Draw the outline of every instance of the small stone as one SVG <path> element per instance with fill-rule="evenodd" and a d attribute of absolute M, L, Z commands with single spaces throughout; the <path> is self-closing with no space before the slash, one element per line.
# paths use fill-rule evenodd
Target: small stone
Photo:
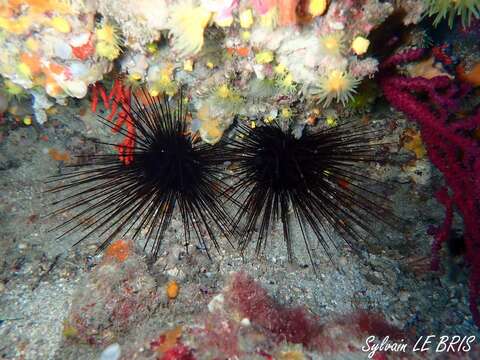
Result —
<path fill-rule="evenodd" d="M 410 297 L 410 293 L 406 291 L 400 291 L 399 296 L 399 300 L 402 302 L 407 302 Z"/>
<path fill-rule="evenodd" d="M 251 325 L 251 323 L 249 319 L 247 318 L 243 318 L 240 322 L 241 325 L 246 327 Z"/>
<path fill-rule="evenodd" d="M 118 360 L 120 357 L 121 353 L 121 349 L 119 344 L 117 343 L 113 343 L 115 344 L 110 345 L 103 351 L 101 355 L 100 360 Z"/>
<path fill-rule="evenodd" d="M 210 313 L 214 313 L 222 310 L 224 305 L 224 298 L 223 294 L 219 294 L 212 298 L 208 305 L 208 309 Z"/>

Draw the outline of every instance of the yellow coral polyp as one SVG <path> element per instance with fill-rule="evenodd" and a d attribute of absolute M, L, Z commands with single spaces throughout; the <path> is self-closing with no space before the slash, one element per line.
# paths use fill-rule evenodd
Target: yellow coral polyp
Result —
<path fill-rule="evenodd" d="M 32 124 L 32 120 L 31 116 L 25 116 L 23 119 L 23 121 L 24 125 L 29 126 Z"/>
<path fill-rule="evenodd" d="M 359 81 L 346 72 L 338 70 L 334 70 L 329 73 L 320 79 L 318 86 L 318 94 L 322 103 L 323 101 L 325 107 L 329 105 L 335 99 L 343 104 L 352 98 L 352 94 L 356 92 L 354 88 L 358 85 Z"/>
<path fill-rule="evenodd" d="M 232 95 L 232 91 L 229 89 L 228 85 L 224 84 L 217 89 L 217 93 L 219 97 L 225 99 L 231 96 Z"/>
<path fill-rule="evenodd" d="M 241 36 L 242 40 L 247 41 L 251 38 L 251 34 L 250 31 L 243 31 L 241 34 Z"/>
<path fill-rule="evenodd" d="M 272 121 L 273 123 L 274 117 L 272 115 L 268 115 L 264 118 L 264 122 L 267 124 L 271 123 Z"/>
<path fill-rule="evenodd" d="M 273 7 L 273 8 L 263 15 L 260 16 L 260 25 L 266 28 L 270 28 L 270 29 L 274 28 L 277 24 L 278 16 L 278 12 L 276 7 Z"/>
<path fill-rule="evenodd" d="M 293 92 L 296 88 L 292 74 L 288 72 L 288 71 L 284 66 L 280 64 L 275 67 L 274 70 L 277 74 L 276 79 L 276 85 L 282 89 L 288 92 Z"/>
<path fill-rule="evenodd" d="M 18 64 L 17 69 L 20 74 L 27 78 L 31 78 L 32 76 L 32 72 L 28 65 L 22 62 Z"/>
<path fill-rule="evenodd" d="M 27 48 L 33 52 L 36 52 L 39 48 L 38 40 L 37 42 L 33 37 L 29 37 L 26 41 L 25 44 Z"/>
<path fill-rule="evenodd" d="M 29 8 L 33 13 L 38 14 L 42 14 L 48 12 L 67 13 L 71 13 L 71 6 L 69 6 L 69 1 L 61 0 L 18 0 L 14 1 L 10 0 L 10 3 L 28 4 Z"/>
<path fill-rule="evenodd" d="M 137 72 L 129 73 L 126 79 L 126 84 L 131 87 L 134 88 L 135 88 L 140 85 L 143 81 L 143 76 L 141 73 Z"/>
<path fill-rule="evenodd" d="M 362 55 L 366 53 L 370 44 L 369 40 L 361 36 L 357 36 L 353 41 L 351 47 L 354 52 L 358 55 Z"/>
<path fill-rule="evenodd" d="M 183 68 L 184 70 L 189 72 L 193 71 L 193 61 L 191 59 L 187 59 L 189 60 L 184 61 Z"/>
<path fill-rule="evenodd" d="M 117 41 L 117 37 L 115 28 L 112 25 L 106 24 L 101 27 L 102 28 L 97 28 L 95 32 L 96 35 L 98 40 L 107 42 L 112 43 Z"/>
<path fill-rule="evenodd" d="M 342 54 L 344 50 L 344 44 L 343 33 L 340 31 L 327 34 L 320 37 L 320 44 L 324 52 L 331 55 L 337 56 Z"/>
<path fill-rule="evenodd" d="M 292 111 L 289 107 L 285 107 L 283 108 L 282 108 L 281 112 L 281 116 L 286 119 L 288 119 L 292 117 Z"/>
<path fill-rule="evenodd" d="M 253 24 L 253 14 L 251 9 L 247 9 L 247 10 L 242 11 L 239 16 L 240 24 L 241 27 L 245 29 L 246 29 L 250 28 Z"/>
<path fill-rule="evenodd" d="M 205 121 L 202 121 L 202 124 L 200 128 L 200 134 L 202 139 L 206 142 L 213 145 L 219 141 L 223 134 L 223 132 L 220 127 L 219 122 L 219 120 L 213 118 Z"/>
<path fill-rule="evenodd" d="M 155 54 L 158 50 L 158 45 L 155 43 L 149 43 L 148 45 L 147 43 L 146 49 L 149 54 Z"/>
<path fill-rule="evenodd" d="M 327 116 L 326 121 L 325 119 L 327 126 L 332 127 L 337 125 L 337 121 L 335 117 L 331 116 Z"/>
<path fill-rule="evenodd" d="M 160 76 L 159 80 L 161 84 L 167 85 L 172 81 L 172 77 L 173 71 L 174 68 L 172 64 L 167 64 L 160 72 Z"/>
<path fill-rule="evenodd" d="M 98 42 L 95 48 L 97 55 L 106 58 L 111 61 L 115 60 L 120 54 L 120 47 L 118 44 L 118 38 L 117 31 L 113 25 L 109 24 L 103 24 L 102 27 L 96 29 L 95 34 Z"/>
<path fill-rule="evenodd" d="M 274 71 L 278 74 L 282 75 L 286 73 L 287 69 L 286 68 L 283 64 L 279 64 L 274 67 Z"/>
<path fill-rule="evenodd" d="M 71 27 L 69 23 L 65 18 L 59 17 L 54 17 L 51 22 L 51 26 L 61 33 L 68 33 L 71 31 Z"/>
<path fill-rule="evenodd" d="M 308 12 L 314 17 L 323 15 L 325 12 L 327 8 L 327 0 L 310 0 L 308 8 Z"/>
<path fill-rule="evenodd" d="M 192 1 L 188 1 L 175 5 L 170 10 L 171 15 L 170 22 L 170 31 L 174 39 L 174 49 L 179 52 L 180 56 L 185 56 L 198 53 L 203 46 L 204 40 L 204 30 L 211 18 L 212 13 L 201 6 L 195 6 Z"/>
<path fill-rule="evenodd" d="M 266 64 L 272 62 L 274 58 L 274 55 L 272 51 L 262 51 L 264 52 L 257 53 L 255 57 L 257 63 L 262 64 Z"/>
<path fill-rule="evenodd" d="M 32 18 L 27 16 L 22 16 L 20 17 L 15 19 L 11 19 L 3 17 L 0 17 L 0 28 L 17 35 L 26 33 L 30 27 L 32 23 Z"/>
<path fill-rule="evenodd" d="M 117 58 L 120 54 L 120 49 L 113 44 L 103 41 L 101 41 L 97 43 L 96 48 L 96 52 L 99 56 L 104 57 L 111 61 L 112 61 Z"/>
<path fill-rule="evenodd" d="M 149 91 L 152 96 L 155 96 L 164 91 L 167 95 L 174 95 L 177 90 L 177 85 L 173 78 L 174 65 L 169 62 L 162 67 L 156 75 L 154 80 L 151 81 L 149 85 Z"/>
<path fill-rule="evenodd" d="M 201 138 L 206 142 L 210 144 L 214 144 L 218 142 L 221 138 L 223 134 L 223 130 L 220 126 L 220 122 L 219 119 L 212 117 L 210 113 L 209 109 L 207 105 L 203 105 L 198 111 L 197 116 L 200 121 L 201 121 L 201 125 L 199 131 Z"/>
<path fill-rule="evenodd" d="M 292 86 L 293 84 L 293 76 L 291 74 L 287 74 L 282 80 L 282 86 L 287 88 Z"/>
<path fill-rule="evenodd" d="M 111 61 L 112 61 L 120 55 L 120 48 L 118 42 L 118 36 L 116 30 L 114 26 L 109 24 L 103 24 L 103 26 L 96 29 L 95 34 L 98 41 L 96 45 L 96 51 L 99 56 L 104 57 Z"/>
<path fill-rule="evenodd" d="M 131 74 L 130 73 L 130 78 L 135 81 L 138 81 L 142 79 L 142 75 L 139 73 L 135 72 Z"/>
<path fill-rule="evenodd" d="M 153 97 L 157 97 L 159 94 L 160 93 L 158 89 L 152 88 L 153 89 L 149 89 L 149 94 Z"/>
<path fill-rule="evenodd" d="M 346 87 L 347 82 L 345 77 L 341 71 L 336 70 L 331 72 L 330 76 L 328 78 L 328 84 L 331 90 L 336 92 L 343 91 Z"/>

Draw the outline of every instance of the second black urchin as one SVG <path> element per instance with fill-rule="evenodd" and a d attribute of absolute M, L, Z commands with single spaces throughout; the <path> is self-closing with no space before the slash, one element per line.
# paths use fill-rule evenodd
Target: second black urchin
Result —
<path fill-rule="evenodd" d="M 300 137 L 296 137 L 291 127 L 283 128 L 276 122 L 275 124 L 251 128 L 245 125 L 239 125 L 238 136 L 231 140 L 230 158 L 236 165 L 236 179 L 230 189 L 232 197 L 240 206 L 234 217 L 234 227 L 240 234 L 240 249 L 245 250 L 251 243 L 255 243 L 257 254 L 265 249 L 270 232 L 275 223 L 281 223 L 285 247 L 290 261 L 293 254 L 293 223 L 296 222 L 307 251 L 313 264 L 314 257 L 313 250 L 318 245 L 330 256 L 330 249 L 337 244 L 332 237 L 333 232 L 338 233 L 350 247 L 356 249 L 366 235 L 372 233 L 372 226 L 375 221 L 388 222 L 393 216 L 387 206 L 387 200 L 371 191 L 371 187 L 376 181 L 369 177 L 366 170 L 367 164 L 378 160 L 379 141 L 379 133 L 359 123 L 348 123 L 316 131 L 304 130 Z"/>
<path fill-rule="evenodd" d="M 208 238 L 217 249 L 219 245 L 215 233 L 219 231 L 229 238 L 231 221 L 224 208 L 222 197 L 225 191 L 222 172 L 225 155 L 220 144 L 214 146 L 197 142 L 194 134 L 190 133 L 181 94 L 176 102 L 162 97 L 153 97 L 143 91 L 142 101 L 134 97 L 132 107 L 126 110 L 131 120 L 127 129 L 119 129 L 127 140 L 123 146 L 120 158 L 116 153 L 94 154 L 89 161 L 81 164 L 79 169 L 74 169 L 52 179 L 56 185 L 51 191 L 65 196 L 54 205 L 61 205 L 54 214 L 73 211 L 72 217 L 55 229 L 65 229 L 60 237 L 78 231 L 84 232 L 79 242 L 91 236 L 99 236 L 102 242 L 98 249 L 103 250 L 113 241 L 132 231 L 135 240 L 143 229 L 146 234 L 146 248 L 149 244 L 154 258 L 158 256 L 162 240 L 176 212 L 180 214 L 183 225 L 185 243 L 189 245 L 192 233 L 197 238 L 201 247 L 208 250 Z M 104 118 L 103 123 L 111 128 L 115 126 Z M 117 149 L 118 145 L 106 144 Z"/>

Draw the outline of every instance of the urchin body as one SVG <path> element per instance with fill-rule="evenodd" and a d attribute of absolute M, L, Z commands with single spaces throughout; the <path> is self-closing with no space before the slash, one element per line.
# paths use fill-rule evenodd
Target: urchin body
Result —
<path fill-rule="evenodd" d="M 257 252 L 263 251 L 266 245 L 269 233 L 276 222 L 281 222 L 284 241 L 290 260 L 293 254 L 292 225 L 294 221 L 298 224 L 306 249 L 313 263 L 314 261 L 313 249 L 318 245 L 329 255 L 332 246 L 337 247 L 331 236 L 334 231 L 339 235 L 353 248 L 357 247 L 366 233 L 370 233 L 373 221 L 387 222 L 391 215 L 386 205 L 386 199 L 369 191 L 368 187 L 375 181 L 366 174 L 365 165 L 376 161 L 377 157 L 378 145 L 372 142 L 379 135 L 364 126 L 350 123 L 318 131 L 304 131 L 300 139 L 294 136 L 292 129 L 282 129 L 278 124 L 251 129 L 246 126 L 240 126 L 239 133 L 240 137 L 231 141 L 231 160 L 237 164 L 237 172 L 239 176 L 230 189 L 233 199 L 242 204 L 234 216 L 234 227 L 240 234 L 240 249 L 244 250 L 254 241 Z M 313 232 L 314 243 L 309 236 L 309 231 Z"/>
<path fill-rule="evenodd" d="M 81 169 L 68 172 L 54 178 L 56 185 L 51 192 L 71 192 L 67 197 L 56 203 L 63 206 L 53 214 L 69 211 L 76 212 L 69 220 L 57 227 L 66 229 L 60 238 L 77 230 L 85 232 L 78 243 L 95 234 L 102 237 L 101 250 L 119 237 L 126 236 L 131 230 L 135 240 L 143 229 L 146 233 L 145 248 L 150 243 L 152 255 L 157 258 L 162 241 L 176 211 L 180 214 L 184 229 L 185 244 L 190 244 L 191 232 L 198 239 L 200 246 L 208 251 L 209 245 L 205 238 L 210 238 L 213 245 L 218 248 L 218 242 L 212 227 L 216 226 L 221 233 L 229 237 L 230 218 L 225 210 L 221 199 L 225 189 L 221 167 L 225 160 L 221 147 L 198 143 L 188 129 L 182 102 L 178 101 L 174 107 L 165 99 L 155 98 L 144 94 L 147 104 L 142 104 L 136 98 L 130 114 L 136 133 L 135 137 L 126 131 L 121 131 L 125 136 L 135 139 L 135 147 L 130 149 L 134 160 L 125 165 L 116 154 L 95 154 L 92 161 L 81 165 Z M 113 126 L 105 121 L 108 126 Z"/>

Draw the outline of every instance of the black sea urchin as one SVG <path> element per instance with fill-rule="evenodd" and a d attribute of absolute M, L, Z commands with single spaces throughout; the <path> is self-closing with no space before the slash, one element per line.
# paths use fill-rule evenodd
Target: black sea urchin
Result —
<path fill-rule="evenodd" d="M 149 244 L 154 258 L 158 256 L 163 237 L 176 211 L 180 213 L 183 225 L 186 244 L 190 244 L 191 230 L 195 234 L 202 247 L 208 250 L 204 235 L 205 231 L 215 247 L 219 246 L 211 225 L 215 225 L 228 239 L 231 220 L 222 205 L 222 195 L 225 189 L 220 165 L 225 161 L 221 145 L 213 146 L 195 141 L 195 136 L 189 132 L 182 97 L 174 104 L 162 97 L 153 97 L 143 91 L 143 105 L 137 97 L 133 97 L 131 110 L 125 109 L 132 120 L 136 136 L 128 130 L 119 130 L 135 146 L 131 148 L 133 159 L 128 165 L 120 161 L 118 154 L 96 154 L 87 163 L 81 164 L 79 169 L 54 177 L 53 182 L 64 182 L 49 190 L 55 193 L 63 193 L 65 197 L 54 204 L 63 204 L 54 214 L 73 210 L 77 212 L 69 220 L 54 229 L 64 228 L 61 237 L 78 230 L 84 233 L 76 244 L 97 233 L 102 242 L 98 250 L 103 250 L 119 236 L 125 236 L 131 229 L 133 239 L 137 238 L 141 230 L 145 228 L 147 241 L 145 247 Z M 101 116 L 101 122 L 110 127 L 115 126 Z M 114 144 L 100 143 L 115 147 Z"/>
<path fill-rule="evenodd" d="M 256 253 L 263 251 L 267 242 L 269 232 L 276 221 L 281 221 L 283 229 L 283 236 L 289 259 L 292 260 L 292 220 L 297 222 L 308 253 L 313 264 L 313 247 L 310 241 L 307 228 L 311 229 L 317 241 L 329 256 L 331 246 L 337 246 L 330 235 L 333 229 L 355 250 L 365 234 L 372 234 L 371 226 L 374 221 L 388 222 L 393 216 L 385 206 L 388 200 L 368 190 L 368 185 L 375 181 L 365 173 L 366 163 L 375 162 L 379 148 L 377 131 L 372 130 L 361 124 L 351 122 L 315 132 L 304 130 L 300 138 L 294 136 L 292 128 L 284 130 L 277 124 L 252 128 L 245 125 L 239 125 L 238 136 L 230 141 L 230 160 L 237 164 L 237 179 L 229 190 L 232 200 L 241 205 L 234 217 L 233 228 L 240 232 L 240 247 L 243 251 L 252 241 L 257 227 Z"/>

